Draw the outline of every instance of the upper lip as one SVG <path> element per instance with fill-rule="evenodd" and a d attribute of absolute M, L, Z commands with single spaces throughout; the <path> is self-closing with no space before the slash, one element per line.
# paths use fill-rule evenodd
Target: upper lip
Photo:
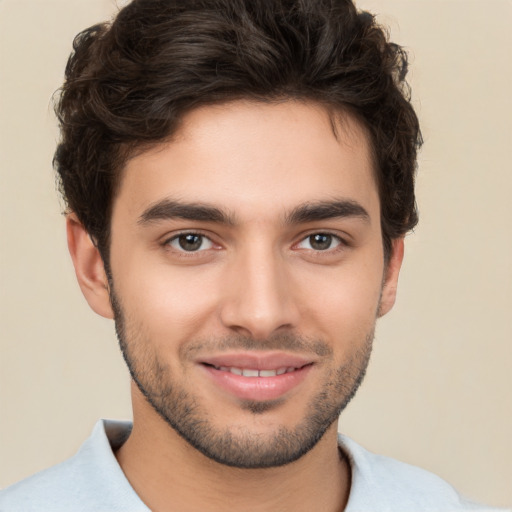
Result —
<path fill-rule="evenodd" d="M 291 367 L 300 368 L 314 362 L 313 358 L 294 354 L 274 352 L 270 353 L 259 353 L 251 352 L 249 353 L 232 353 L 213 355 L 198 359 L 198 363 L 211 365 L 217 367 L 230 367 L 261 370 L 272 370 L 287 367 Z"/>

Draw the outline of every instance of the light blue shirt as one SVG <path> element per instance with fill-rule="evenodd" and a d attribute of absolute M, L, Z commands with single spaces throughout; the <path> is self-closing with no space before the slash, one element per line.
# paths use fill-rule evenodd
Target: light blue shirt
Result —
<path fill-rule="evenodd" d="M 150 510 L 141 500 L 130 485 L 113 453 L 127 438 L 131 429 L 131 422 L 100 420 L 95 426 L 92 434 L 73 457 L 60 464 L 36 474 L 0 492 L 0 512 L 149 512 Z M 499 509 L 478 505 L 465 500 L 448 484 L 434 474 L 389 458 L 372 454 L 347 437 L 339 435 L 340 447 L 350 460 L 352 472 L 352 482 L 349 500 L 345 512 L 495 512 Z"/>

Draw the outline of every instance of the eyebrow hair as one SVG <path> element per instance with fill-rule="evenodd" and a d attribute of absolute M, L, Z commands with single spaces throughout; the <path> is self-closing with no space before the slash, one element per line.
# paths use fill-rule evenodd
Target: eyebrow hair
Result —
<path fill-rule="evenodd" d="M 203 203 L 186 203 L 169 199 L 164 199 L 153 204 L 140 215 L 138 223 L 143 225 L 162 220 L 168 220 L 177 218 L 194 221 L 203 221 L 229 225 L 235 225 L 235 219 L 219 208 Z M 357 217 L 369 223 L 370 217 L 365 208 L 355 201 L 351 200 L 332 200 L 306 203 L 299 205 L 285 216 L 285 224 L 298 224 L 336 218 Z"/>
<path fill-rule="evenodd" d="M 352 200 L 334 200 L 330 201 L 325 201 L 306 203 L 295 208 L 286 216 L 286 224 L 298 224 L 336 218 L 357 217 L 369 223 L 371 218 L 366 209 L 357 202 Z"/>
<path fill-rule="evenodd" d="M 162 220 L 168 220 L 177 218 L 194 221 L 205 221 L 233 225 L 235 220 L 222 210 L 216 207 L 201 203 L 185 203 L 168 199 L 164 199 L 153 204 L 139 216 L 138 223 L 143 225 Z"/>

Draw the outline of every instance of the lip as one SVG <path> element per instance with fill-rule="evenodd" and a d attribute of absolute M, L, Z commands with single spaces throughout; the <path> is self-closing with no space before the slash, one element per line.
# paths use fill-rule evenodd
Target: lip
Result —
<path fill-rule="evenodd" d="M 239 353 L 237 354 L 225 354 L 202 358 L 198 363 L 213 382 L 217 386 L 229 394 L 241 400 L 262 401 L 267 401 L 279 399 L 299 386 L 309 373 L 314 364 L 313 360 L 298 355 L 282 353 L 257 354 L 253 353 Z M 294 371 L 270 377 L 246 377 L 224 370 L 220 370 L 220 368 L 231 367 L 243 369 L 266 370 L 276 370 L 280 368 L 296 367 Z"/>
<path fill-rule="evenodd" d="M 299 355 L 280 352 L 258 353 L 250 352 L 252 353 L 234 353 L 206 356 L 197 361 L 200 363 L 218 367 L 226 367 L 249 368 L 260 370 L 270 370 L 285 367 L 291 367 L 300 368 L 314 362 L 312 358 L 303 357 Z"/>

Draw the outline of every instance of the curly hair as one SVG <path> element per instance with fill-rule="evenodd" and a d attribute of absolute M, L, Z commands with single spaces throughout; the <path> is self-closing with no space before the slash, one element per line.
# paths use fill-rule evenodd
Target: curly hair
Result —
<path fill-rule="evenodd" d="M 348 112 L 356 116 L 369 133 L 381 206 L 382 234 L 385 254 L 389 255 L 392 240 L 405 235 L 418 221 L 414 192 L 417 151 L 422 142 L 418 119 L 410 103 L 409 87 L 406 82 L 407 56 L 401 47 L 389 41 L 386 32 L 369 12 L 357 11 L 351 0 L 133 0 L 109 23 L 94 25 L 76 36 L 65 74 L 65 81 L 55 106 L 61 129 L 61 138 L 54 159 L 60 189 L 69 210 L 74 212 L 97 245 L 104 260 L 108 263 L 111 211 L 123 166 L 134 153 L 172 137 L 186 113 L 199 106 L 241 99 L 269 102 L 294 99 L 315 101 L 339 112 Z"/>

